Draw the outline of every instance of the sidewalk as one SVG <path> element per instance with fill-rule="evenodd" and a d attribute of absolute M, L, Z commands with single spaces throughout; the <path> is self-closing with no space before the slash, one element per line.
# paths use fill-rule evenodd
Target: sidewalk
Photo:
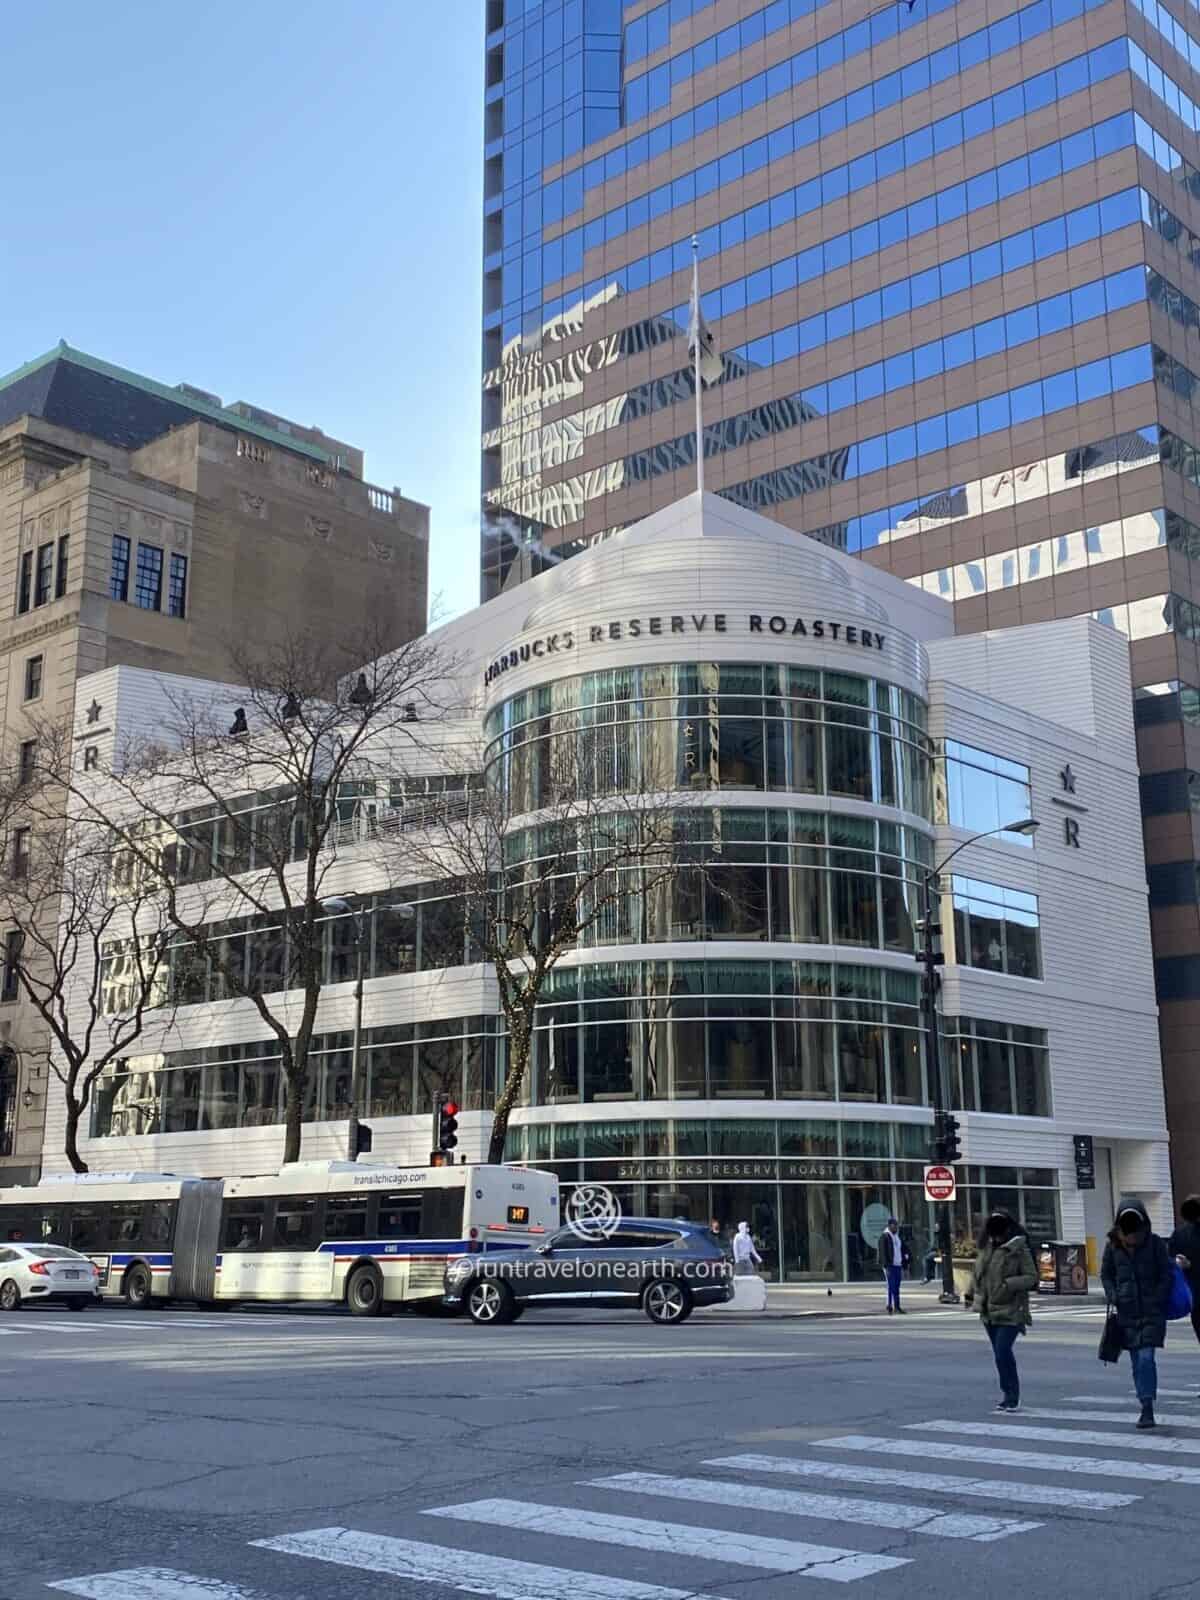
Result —
<path fill-rule="evenodd" d="M 723 1307 L 711 1307 L 701 1314 L 741 1321 L 771 1319 L 832 1319 L 886 1317 L 886 1299 L 883 1282 L 836 1285 L 808 1284 L 767 1284 L 767 1311 L 757 1313 L 735 1312 Z M 908 1314 L 943 1314 L 964 1317 L 963 1305 L 942 1305 L 939 1300 L 940 1282 L 926 1286 L 905 1282 L 902 1291 L 902 1301 Z M 1035 1317 L 1039 1308 L 1061 1310 L 1093 1310 L 1104 1305 L 1104 1297 L 1097 1281 L 1093 1281 L 1087 1297 L 1031 1296 Z"/>

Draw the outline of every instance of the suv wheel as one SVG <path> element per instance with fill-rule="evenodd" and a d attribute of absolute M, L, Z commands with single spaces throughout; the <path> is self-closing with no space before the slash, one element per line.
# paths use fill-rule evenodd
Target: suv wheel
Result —
<path fill-rule="evenodd" d="M 488 1325 L 511 1322 L 518 1311 L 511 1288 L 507 1283 L 489 1278 L 476 1280 L 468 1292 L 466 1306 L 470 1319 L 478 1325 Z"/>
<path fill-rule="evenodd" d="M 663 1325 L 680 1323 L 688 1318 L 693 1308 L 691 1292 L 685 1284 L 669 1279 L 653 1282 L 646 1291 L 643 1302 L 643 1307 L 647 1316 L 652 1322 Z"/>

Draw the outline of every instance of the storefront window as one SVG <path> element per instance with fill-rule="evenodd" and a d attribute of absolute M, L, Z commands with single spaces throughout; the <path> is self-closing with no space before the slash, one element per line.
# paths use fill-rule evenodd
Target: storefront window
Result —
<path fill-rule="evenodd" d="M 891 684 L 850 673 L 743 663 L 667 663 L 566 679 L 517 695 L 489 714 L 485 726 L 489 779 L 504 786 L 514 812 L 538 809 L 550 776 L 577 769 L 581 786 L 597 794 L 671 787 L 839 794 L 930 815 L 930 761 L 926 706 L 918 697 Z"/>
<path fill-rule="evenodd" d="M 746 1221 L 757 1251 L 763 1259 L 763 1265 L 758 1270 L 771 1281 L 778 1281 L 780 1256 L 778 1186 L 774 1184 L 739 1183 L 735 1184 L 712 1184 L 711 1189 L 711 1218 L 720 1223 L 722 1235 L 727 1239 L 731 1239 L 741 1221 Z"/>
<path fill-rule="evenodd" d="M 935 816 L 938 821 L 975 833 L 991 832 L 1030 816 L 1032 804 L 1029 768 L 1025 765 L 955 740 L 945 740 L 935 771 Z M 1033 847 L 1032 835 L 1004 834 L 999 836 L 1007 843 L 1026 848 Z"/>
<path fill-rule="evenodd" d="M 108 1068 L 96 1084 L 90 1134 L 97 1138 L 168 1132 L 211 1131 L 279 1125 L 284 1116 L 285 1087 L 280 1058 L 271 1041 L 132 1058 Z M 494 1016 L 445 1019 L 421 1025 L 417 1040 L 407 1026 L 366 1030 L 362 1038 L 358 1111 L 362 1116 L 389 1117 L 431 1111 L 434 1093 L 445 1090 L 467 1110 L 494 1103 L 497 1036 Z M 349 1032 L 314 1036 L 302 1098 L 303 1121 L 343 1121 L 348 1117 L 352 1062 Z"/>
<path fill-rule="evenodd" d="M 1015 889 L 955 875 L 952 879 L 954 926 L 954 956 L 959 963 L 1026 978 L 1041 978 L 1038 900 L 1036 896 Z"/>
<path fill-rule="evenodd" d="M 783 1099 L 907 1105 L 927 1104 L 923 1036 L 915 976 L 846 962 L 614 962 L 557 969 L 551 989 L 552 1001 L 538 1008 L 535 1025 L 536 1080 L 530 1100 L 553 1105 L 568 1100 Z M 949 1070 L 952 1104 L 963 1109 L 1045 1116 L 1050 1114 L 1048 1053 L 1042 1030 L 947 1017 L 943 1026 L 943 1047 Z"/>
<path fill-rule="evenodd" d="M 804 1185 L 787 1185 L 782 1188 L 781 1281 L 841 1281 L 845 1277 L 840 1224 L 840 1198 L 832 1188 Z"/>
<path fill-rule="evenodd" d="M 874 949 L 914 950 L 913 922 L 923 876 L 930 859 L 930 841 L 924 832 L 867 817 L 738 807 L 675 812 L 671 820 L 675 868 L 640 892 L 636 868 L 625 869 L 621 896 L 597 922 L 584 930 L 581 944 L 593 948 L 636 938 L 639 942 L 734 941 L 841 944 Z M 561 838 L 549 839 L 543 829 L 510 833 L 506 844 L 507 870 L 515 884 L 528 874 L 564 873 L 564 895 L 572 896 L 576 860 L 582 873 L 594 870 L 583 828 L 575 849 L 564 849 Z"/>
<path fill-rule="evenodd" d="M 951 1098 L 956 1108 L 1000 1114 L 1045 1117 L 1051 1115 L 1050 1073 L 1046 1031 L 1035 1028 L 961 1017 L 943 1018 L 943 1045 L 950 1070 Z"/>
<path fill-rule="evenodd" d="M 796 1006 L 796 1017 L 778 1014 L 786 1008 L 786 1001 L 776 1001 L 777 1019 L 774 1025 L 774 1036 L 777 1096 L 830 1101 L 836 1097 L 833 1053 L 834 1029 L 827 1022 L 803 1018 L 803 1001 Z"/>

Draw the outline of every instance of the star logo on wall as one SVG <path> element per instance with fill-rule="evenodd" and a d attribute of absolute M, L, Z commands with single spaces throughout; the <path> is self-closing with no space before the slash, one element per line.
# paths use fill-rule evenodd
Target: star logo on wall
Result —
<path fill-rule="evenodd" d="M 86 718 L 88 726 L 96 724 L 99 720 L 103 709 L 97 700 L 93 699 L 86 712 Z"/>
<path fill-rule="evenodd" d="M 1076 778 L 1069 764 L 1064 767 L 1060 773 L 1060 777 L 1062 788 L 1064 792 L 1074 794 L 1076 791 Z"/>

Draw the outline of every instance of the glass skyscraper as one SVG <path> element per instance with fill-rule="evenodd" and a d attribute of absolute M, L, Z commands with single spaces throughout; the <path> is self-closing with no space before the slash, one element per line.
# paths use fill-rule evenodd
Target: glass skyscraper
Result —
<path fill-rule="evenodd" d="M 695 489 L 694 393 L 685 337 L 693 236 L 698 236 L 704 312 L 724 359 L 724 379 L 705 393 L 706 487 L 951 600 L 960 632 L 1088 613 L 1126 633 L 1131 643 L 1157 978 L 1173 1140 L 1185 1168 L 1200 1164 L 1200 608 L 1200 418 L 1200 2 L 1192 0 L 920 0 L 876 7 L 863 0 L 487 0 L 481 594 L 487 599 Z M 1059 794 L 1034 800 L 1055 830 L 1103 827 L 1103 797 L 1076 793 L 1067 767 Z"/>

